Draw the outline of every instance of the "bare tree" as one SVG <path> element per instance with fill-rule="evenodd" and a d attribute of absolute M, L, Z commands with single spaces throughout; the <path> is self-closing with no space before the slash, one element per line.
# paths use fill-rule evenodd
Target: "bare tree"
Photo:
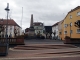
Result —
<path fill-rule="evenodd" d="M 54 39 L 55 39 L 56 31 L 54 31 L 53 34 L 54 35 Z"/>
<path fill-rule="evenodd" d="M 18 30 L 14 29 L 14 34 L 16 38 L 17 35 L 17 31 Z"/>
<path fill-rule="evenodd" d="M 1 35 L 1 32 L 3 32 L 4 31 L 4 26 L 0 24 L 0 35 Z M 1 37 L 1 36 L 0 36 Z"/>

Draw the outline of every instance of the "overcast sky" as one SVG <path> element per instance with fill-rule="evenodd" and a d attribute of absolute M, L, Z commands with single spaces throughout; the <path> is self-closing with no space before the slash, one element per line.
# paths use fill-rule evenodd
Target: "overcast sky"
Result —
<path fill-rule="evenodd" d="M 21 26 L 22 26 L 23 29 L 28 28 L 30 25 L 31 14 L 33 14 L 34 20 L 34 22 L 43 22 L 45 26 L 46 25 L 52 25 L 57 22 L 63 20 L 67 13 L 72 9 L 80 5 L 80 0 L 0 0 L 0 18 L 6 18 L 6 11 L 4 10 L 6 7 L 8 2 L 10 7 L 9 18 L 15 19 L 14 20 Z M 23 17 L 22 22 L 21 24 L 22 10 L 22 6 L 23 8 Z"/>

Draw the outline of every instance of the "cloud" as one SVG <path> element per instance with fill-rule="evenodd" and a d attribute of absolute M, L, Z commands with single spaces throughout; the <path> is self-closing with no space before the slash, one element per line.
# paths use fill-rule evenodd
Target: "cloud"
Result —
<path fill-rule="evenodd" d="M 33 13 L 35 23 L 37 21 L 44 22 L 45 25 L 52 25 L 57 22 L 64 19 L 64 18 L 69 11 L 74 8 L 78 6 L 79 5 L 80 5 L 79 1 L 80 3 L 80 0 L 0 0 L 0 5 L 1 3 L 0 8 L 0 18 L 6 18 L 6 11 L 4 10 L 8 2 L 9 2 L 10 8 L 9 18 L 10 18 L 14 19 L 21 27 L 21 23 L 22 11 L 22 6 L 23 8 L 23 13 L 22 26 L 23 30 L 24 29 L 30 26 L 31 13 L 32 15 Z"/>

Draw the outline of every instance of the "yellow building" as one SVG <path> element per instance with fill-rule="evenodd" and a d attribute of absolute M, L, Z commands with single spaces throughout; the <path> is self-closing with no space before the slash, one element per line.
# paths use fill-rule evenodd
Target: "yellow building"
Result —
<path fill-rule="evenodd" d="M 59 35 L 62 40 L 64 40 L 65 36 L 68 36 L 72 38 L 80 38 L 80 29 L 77 27 L 75 27 L 75 22 L 78 20 L 80 20 L 80 6 L 79 6 L 75 8 L 68 12 L 68 13 L 64 19 L 64 20 L 61 24 L 61 28 L 62 28 L 59 32 L 60 34 Z"/>

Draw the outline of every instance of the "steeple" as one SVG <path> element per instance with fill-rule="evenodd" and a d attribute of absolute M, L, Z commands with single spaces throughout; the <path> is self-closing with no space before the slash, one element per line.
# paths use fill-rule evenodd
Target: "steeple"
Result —
<path fill-rule="evenodd" d="M 33 14 L 31 14 L 31 18 L 30 27 L 33 27 Z"/>

